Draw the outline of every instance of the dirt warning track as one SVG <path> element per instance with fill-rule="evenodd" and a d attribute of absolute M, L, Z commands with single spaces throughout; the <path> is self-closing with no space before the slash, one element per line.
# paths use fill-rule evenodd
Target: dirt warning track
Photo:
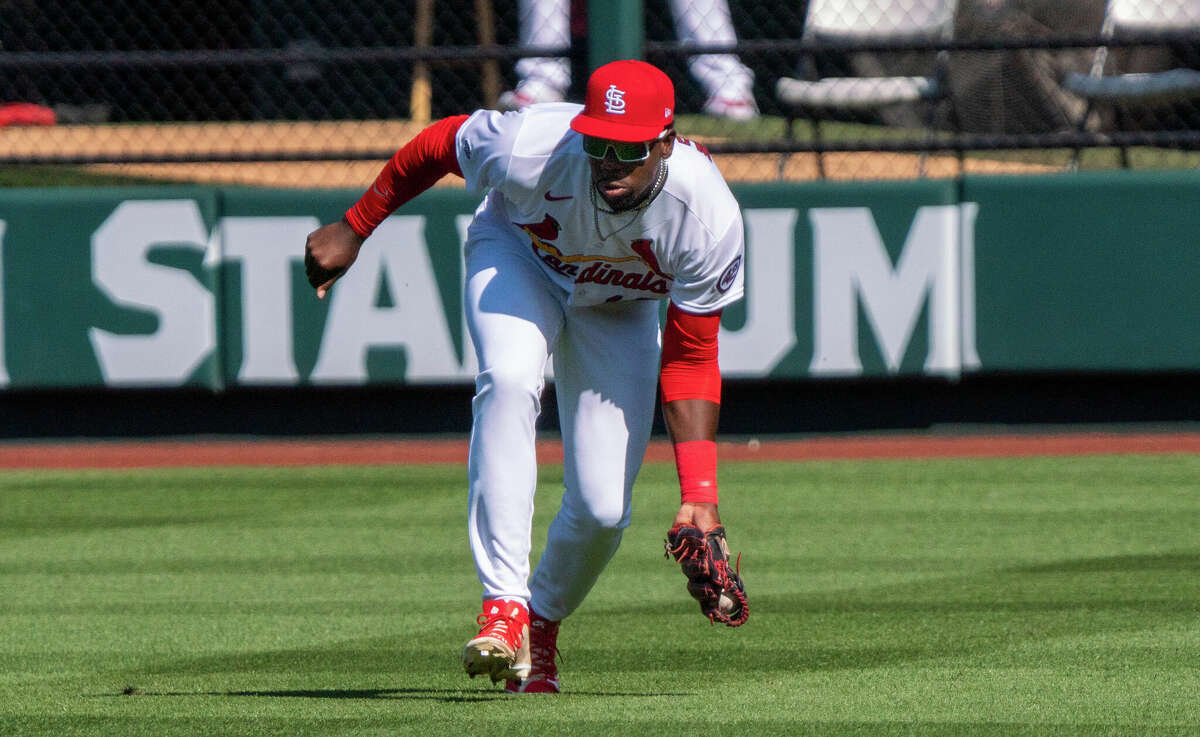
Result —
<path fill-rule="evenodd" d="M 0 469 L 159 468 L 163 467 L 381 465 L 398 464 L 464 464 L 467 459 L 467 441 L 464 437 L 447 439 L 379 438 L 367 439 L 306 439 L 302 440 L 214 439 L 73 442 L 63 443 L 17 442 L 0 444 Z M 1069 455 L 1200 453 L 1200 432 L 1170 433 L 1096 433 L 846 436 L 826 436 L 809 438 L 720 440 L 718 454 L 722 461 L 781 461 L 884 458 L 999 457 Z M 645 457 L 648 462 L 670 461 L 673 457 L 669 442 L 661 439 L 652 442 Z M 538 443 L 538 458 L 545 463 L 562 460 L 561 442 L 546 440 Z"/>

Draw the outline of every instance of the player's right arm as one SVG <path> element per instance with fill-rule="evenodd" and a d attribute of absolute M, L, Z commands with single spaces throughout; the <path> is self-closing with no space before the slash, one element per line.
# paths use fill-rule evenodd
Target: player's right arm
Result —
<path fill-rule="evenodd" d="M 384 219 L 402 205 L 432 186 L 446 174 L 464 175 L 456 154 L 456 133 L 469 116 L 460 115 L 442 119 L 424 129 L 389 160 L 372 185 L 346 213 L 342 220 L 324 226 L 308 235 L 305 248 L 306 274 L 318 297 L 323 299 L 334 282 L 353 264 L 364 241 Z"/>

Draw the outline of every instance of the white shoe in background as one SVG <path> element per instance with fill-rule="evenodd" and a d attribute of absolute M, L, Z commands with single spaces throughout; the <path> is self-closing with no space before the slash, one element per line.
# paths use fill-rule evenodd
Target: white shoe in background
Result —
<path fill-rule="evenodd" d="M 503 111 L 510 111 L 519 110 L 531 104 L 549 102 L 562 102 L 565 97 L 562 91 L 543 82 L 536 80 L 527 80 L 518 84 L 515 90 L 506 91 L 499 96 L 496 109 Z"/>
<path fill-rule="evenodd" d="M 748 121 L 759 117 L 759 110 L 752 94 L 748 92 L 740 92 L 727 94 L 720 93 L 710 96 L 704 105 L 702 110 L 704 114 L 736 121 Z"/>

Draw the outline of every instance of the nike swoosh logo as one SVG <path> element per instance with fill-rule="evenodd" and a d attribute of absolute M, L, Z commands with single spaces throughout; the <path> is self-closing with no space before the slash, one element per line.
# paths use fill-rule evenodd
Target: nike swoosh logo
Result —
<path fill-rule="evenodd" d="M 560 201 L 564 200 L 573 199 L 574 196 L 569 195 L 567 196 L 552 196 L 549 191 L 544 194 L 547 201 Z"/>
<path fill-rule="evenodd" d="M 377 185 L 373 183 L 372 188 L 376 194 L 382 197 L 386 198 L 390 196 L 390 192 L 381 191 Z"/>

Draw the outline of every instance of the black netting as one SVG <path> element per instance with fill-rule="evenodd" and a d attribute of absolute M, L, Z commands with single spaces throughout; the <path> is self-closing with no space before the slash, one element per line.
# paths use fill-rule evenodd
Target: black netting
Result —
<path fill-rule="evenodd" d="M 710 145 L 730 180 L 953 175 L 959 171 L 1042 171 L 1078 167 L 1196 167 L 1200 122 L 1200 0 L 699 0 L 644 0 L 645 56 L 676 80 L 680 132 Z M 487 106 L 510 107 L 546 99 L 580 100 L 587 71 L 589 35 L 586 0 L 382 0 L 364 5 L 320 0 L 104 0 L 0 0 L 0 166 L 65 163 L 112 175 L 284 184 L 357 186 L 368 181 L 382 159 L 430 119 Z"/>

